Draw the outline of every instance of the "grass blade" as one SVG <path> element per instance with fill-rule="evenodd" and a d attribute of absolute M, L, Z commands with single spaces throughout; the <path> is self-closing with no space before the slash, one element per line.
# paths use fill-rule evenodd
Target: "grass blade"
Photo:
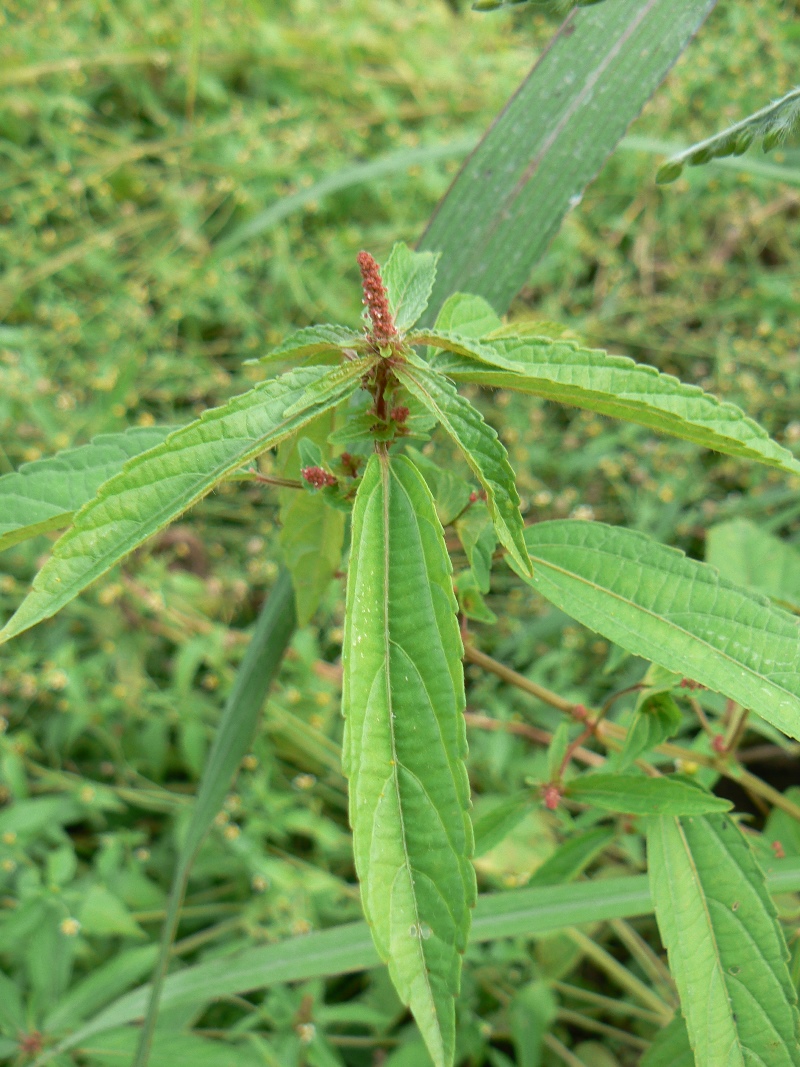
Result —
<path fill-rule="evenodd" d="M 163 1007 L 202 1003 L 227 994 L 242 994 L 281 983 L 328 977 L 376 967 L 381 963 L 366 923 L 359 922 L 299 936 L 277 944 L 248 949 L 228 959 L 222 967 L 219 959 L 191 966 L 167 978 L 163 988 Z M 598 920 L 635 917 L 653 912 L 647 877 L 643 875 L 515 890 L 478 896 L 469 939 L 470 943 L 482 943 L 505 937 L 532 937 Z M 53 1054 L 78 1046 L 93 1035 L 141 1019 L 146 1006 L 150 987 L 129 992 L 35 1062 L 34 1067 L 42 1067 Z M 800 859 L 776 861 L 766 878 L 771 893 L 800 891 Z"/>
<path fill-rule="evenodd" d="M 250 745 L 264 700 L 295 627 L 294 596 L 288 572 L 282 569 L 258 619 L 252 638 L 238 671 L 233 689 L 225 707 L 199 786 L 196 802 L 177 862 L 161 936 L 160 951 L 148 997 L 146 1015 L 133 1067 L 145 1067 L 156 1023 L 171 947 L 177 927 L 179 912 L 194 857 L 223 802 L 238 768 Z"/>
<path fill-rule="evenodd" d="M 484 296 L 500 314 L 505 312 L 571 207 L 578 202 L 584 190 L 713 7 L 715 0 L 617 0 L 574 12 L 464 166 L 421 239 L 419 249 L 444 252 L 425 322 L 430 325 L 445 298 L 458 289 Z"/>

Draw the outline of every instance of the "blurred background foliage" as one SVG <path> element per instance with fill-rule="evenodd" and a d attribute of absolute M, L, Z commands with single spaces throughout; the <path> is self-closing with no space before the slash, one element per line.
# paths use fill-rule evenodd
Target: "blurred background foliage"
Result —
<path fill-rule="evenodd" d="M 533 7 L 480 16 L 439 0 L 119 0 L 7 1 L 0 15 L 0 471 L 126 425 L 186 421 L 263 375 L 242 363 L 308 322 L 359 320 L 356 252 L 364 246 L 382 259 L 396 239 L 414 240 L 449 183 L 467 142 L 480 136 L 558 25 Z M 25 1002 L 1 1018 L 0 1057 L 28 1063 L 45 1020 L 58 1033 L 148 975 L 186 810 L 245 643 L 243 636 L 278 571 L 277 497 L 262 488 L 231 482 L 57 617 L 0 652 L 0 961 Z M 795 3 L 721 4 L 620 149 L 571 215 L 513 307 L 511 317 L 558 320 L 593 345 L 631 355 L 739 403 L 790 448 L 800 444 L 796 247 L 800 238 L 800 154 L 789 146 L 772 153 L 781 181 L 742 163 L 687 171 L 673 187 L 653 184 L 657 160 L 642 139 L 686 146 L 793 87 L 800 31 Z M 313 624 L 297 632 L 252 751 L 193 872 L 175 953 L 178 961 L 201 959 L 359 917 L 338 748 L 342 583 L 333 583 Z M 747 517 L 790 540 L 798 538 L 800 487 L 784 476 L 582 413 L 500 393 L 479 400 L 510 450 L 528 519 L 570 516 L 624 523 L 703 557 L 706 529 L 722 518 Z M 590 943 L 561 934 L 530 944 L 509 941 L 470 949 L 461 1008 L 461 1051 L 474 1065 L 528 1064 L 519 1006 L 535 1001 L 534 978 L 557 983 L 557 1048 L 545 1049 L 545 1063 L 636 1064 L 654 1026 L 638 985 L 646 978 L 669 1006 L 675 996 L 648 945 L 659 946 L 652 921 L 589 930 Z M 405 1067 L 425 1060 L 382 971 L 165 1013 L 152 1065 L 252 1063 Z M 595 703 L 641 678 L 645 668 L 552 609 L 498 566 L 488 603 L 500 622 L 477 628 L 480 647 L 572 700 Z M 470 768 L 478 815 L 545 772 L 545 750 L 512 733 L 471 727 Z M 482 889 L 524 885 L 580 819 L 544 812 L 530 814 L 478 862 Z M 469 666 L 469 710 L 552 730 L 558 714 Z M 49 543 L 41 539 L 5 552 L 0 575 L 0 611 L 10 613 Z M 643 844 L 634 819 L 620 819 L 596 875 L 642 871 Z M 126 1063 L 133 1035 L 124 1031 L 96 1038 L 77 1062 Z M 786 819 L 775 828 L 786 853 L 800 854 L 800 837 Z M 386 158 L 382 175 L 357 182 L 364 162 Z M 341 188 L 315 196 L 315 185 L 332 174 Z M 438 439 L 428 445 L 444 463 L 457 461 Z M 709 693 L 702 698 L 711 719 L 725 711 Z M 615 703 L 615 718 L 630 713 L 632 698 Z M 79 984 L 106 965 L 94 986 Z"/>

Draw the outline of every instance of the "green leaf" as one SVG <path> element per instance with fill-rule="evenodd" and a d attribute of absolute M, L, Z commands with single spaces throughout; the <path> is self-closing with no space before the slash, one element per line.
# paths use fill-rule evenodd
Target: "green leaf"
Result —
<path fill-rule="evenodd" d="M 0 1032 L 10 1037 L 15 1038 L 26 1029 L 26 1021 L 24 1008 L 17 983 L 0 970 Z"/>
<path fill-rule="evenodd" d="M 475 841 L 474 852 L 475 857 L 480 857 L 500 843 L 519 823 L 533 807 L 531 790 L 524 790 L 505 798 L 474 822 L 474 837 Z"/>
<path fill-rule="evenodd" d="M 508 1009 L 512 1036 L 516 1054 L 516 1063 L 521 1067 L 540 1067 L 542 1060 L 542 1051 L 544 1039 L 556 1015 L 557 1003 L 554 995 L 545 981 L 533 981 L 522 987 L 515 995 Z"/>
<path fill-rule="evenodd" d="M 122 901 L 103 886 L 96 884 L 88 889 L 82 898 L 80 913 L 81 926 L 84 932 L 90 935 L 105 936 L 117 936 L 140 938 L 145 936 L 144 931 L 134 919 L 129 910 Z"/>
<path fill-rule="evenodd" d="M 561 610 L 634 654 L 689 677 L 747 707 L 757 708 L 758 714 L 789 735 L 800 739 L 800 643 L 796 618 L 764 599 L 725 580 L 713 569 L 636 532 L 600 523 L 564 520 L 536 524 L 526 529 L 526 539 L 535 570 L 533 577 L 525 579 Z"/>
<path fill-rule="evenodd" d="M 567 212 L 580 200 L 581 195 L 714 5 L 714 0 L 614 0 L 573 13 L 473 152 L 434 215 L 418 247 L 444 253 L 425 320 L 428 325 L 447 296 L 458 289 L 482 295 L 500 313 L 504 313 L 542 255 Z"/>
<path fill-rule="evenodd" d="M 152 969 L 157 957 L 158 947 L 155 943 L 118 952 L 112 959 L 96 968 L 86 977 L 75 983 L 46 1018 L 43 1027 L 50 1034 L 74 1028 L 76 1022 L 99 1010 L 126 991 L 130 986 L 139 981 Z"/>
<path fill-rule="evenodd" d="M 429 252 L 414 252 L 403 243 L 396 243 L 393 248 L 389 258 L 382 270 L 382 275 L 388 294 L 390 308 L 397 328 L 402 331 L 412 327 L 426 309 L 436 275 L 436 266 L 439 256 Z"/>
<path fill-rule="evenodd" d="M 471 864 L 472 834 L 468 813 L 469 786 L 463 761 L 466 751 L 462 655 L 449 560 L 429 489 L 411 460 L 374 455 L 367 466 L 355 503 L 343 654 L 344 672 L 343 704 L 346 726 L 343 764 L 350 781 L 350 816 L 363 905 L 377 948 L 404 1003 L 410 1006 L 437 1067 L 452 1064 L 455 1034 L 454 998 L 460 986 L 461 955 L 466 946 L 476 882 Z"/>
<path fill-rule="evenodd" d="M 295 593 L 298 625 L 305 626 L 313 615 L 334 574 L 341 565 L 344 541 L 345 519 L 344 513 L 329 506 L 322 495 L 310 492 L 294 492 L 285 507 L 281 509 L 282 528 L 280 537 L 284 561 L 291 574 Z"/>
<path fill-rule="evenodd" d="M 356 390 L 362 377 L 375 364 L 375 357 L 367 356 L 336 366 L 316 382 L 311 383 L 297 400 L 287 406 L 283 413 L 284 419 L 289 419 L 306 411 L 314 405 L 331 396 L 341 399 L 343 390 L 350 386 L 350 393 Z"/>
<path fill-rule="evenodd" d="M 414 448 L 406 447 L 406 453 L 423 476 L 433 496 L 436 512 L 443 527 L 453 522 L 468 506 L 471 492 L 470 485 L 459 475 L 442 467 Z"/>
<path fill-rule="evenodd" d="M 463 452 L 467 462 L 478 478 L 487 495 L 487 502 L 499 539 L 511 556 L 524 571 L 531 572 L 525 547 L 523 522 L 519 510 L 519 499 L 511 467 L 506 452 L 493 428 L 487 425 L 478 411 L 467 400 L 460 396 L 454 386 L 441 375 L 415 363 L 411 369 L 408 365 L 395 367 L 395 373 L 412 395 L 418 398 L 437 419 Z"/>
<path fill-rule="evenodd" d="M 265 1061 L 256 1050 L 240 1042 L 233 1044 L 204 1038 L 195 1034 L 170 1031 L 161 1031 L 156 1034 L 149 1062 L 150 1067 L 260 1067 Z M 126 1028 L 105 1034 L 101 1039 L 94 1040 L 86 1050 L 81 1050 L 91 1064 L 101 1067 L 118 1067 L 122 1064 L 128 1064 L 135 1049 L 138 1035 L 136 1029 Z"/>
<path fill-rule="evenodd" d="M 340 325 L 318 325 L 304 328 L 292 334 L 266 355 L 246 362 L 248 364 L 271 363 L 281 361 L 296 360 L 312 356 L 335 353 L 341 353 L 346 350 L 358 350 L 365 346 L 365 335 Z"/>
<path fill-rule="evenodd" d="M 477 340 L 436 331 L 419 331 L 409 337 L 410 343 L 434 345 L 447 350 L 446 354 L 436 354 L 433 364 L 438 371 L 457 381 L 475 383 L 494 388 L 508 388 L 629 421 L 726 454 L 754 460 L 793 473 L 800 473 L 800 462 L 735 405 L 721 401 L 696 386 L 686 384 L 649 366 L 624 357 L 581 347 L 574 341 L 531 337 L 500 337 Z"/>
<path fill-rule="evenodd" d="M 674 699 L 668 691 L 653 692 L 640 701 L 628 730 L 624 746 L 616 765 L 620 771 L 626 768 L 644 753 L 651 750 L 676 733 L 682 723 L 682 714 Z"/>
<path fill-rule="evenodd" d="M 583 833 L 576 835 L 565 842 L 536 870 L 528 883 L 529 887 L 540 886 L 559 885 L 570 881 L 577 877 L 616 837 L 615 830 L 603 827 L 597 827 Z"/>
<path fill-rule="evenodd" d="M 473 570 L 466 570 L 455 577 L 454 585 L 461 614 L 470 619 L 492 625 L 497 623 L 497 617 L 486 604 L 475 576 Z"/>
<path fill-rule="evenodd" d="M 583 776 L 569 783 L 566 792 L 571 799 L 606 810 L 628 814 L 651 815 L 697 815 L 730 810 L 732 803 L 724 798 L 717 797 L 694 785 L 669 777 L 652 778 L 641 775 L 609 774 L 600 773 Z"/>
<path fill-rule="evenodd" d="M 231 994 L 242 994 L 280 984 L 346 974 L 376 967 L 381 963 L 366 923 L 358 922 L 298 936 L 276 944 L 249 948 L 225 959 L 224 967 L 219 958 L 192 965 L 170 976 L 164 984 L 163 1003 L 165 1009 L 196 1005 Z M 481 943 L 504 937 L 532 937 L 586 923 L 615 918 L 629 918 L 652 913 L 647 877 L 638 875 L 486 894 L 478 898 L 469 939 L 470 943 Z M 85 1042 L 92 1035 L 132 1022 L 142 1016 L 150 990 L 148 986 L 123 996 L 53 1050 L 59 1052 Z M 771 893 L 800 891 L 800 860 L 776 861 L 766 880 Z"/>
<path fill-rule="evenodd" d="M 477 502 L 472 504 L 454 524 L 456 532 L 463 547 L 479 590 L 485 594 L 489 592 L 492 560 L 496 545 L 496 537 L 491 517 L 486 506 Z"/>
<path fill-rule="evenodd" d="M 309 389 L 331 373 L 328 367 L 302 368 L 260 385 L 217 408 L 206 411 L 201 418 L 172 434 L 162 444 L 128 462 L 121 473 L 104 484 L 99 494 L 76 515 L 73 527 L 56 543 L 53 554 L 34 580 L 32 591 L 0 633 L 0 641 L 5 641 L 55 613 L 119 561 L 208 493 L 221 479 L 330 408 L 358 386 L 356 381 L 341 383 L 334 392 L 320 398 L 305 411 L 290 418 L 283 417 L 286 407 L 302 399 Z"/>
<path fill-rule="evenodd" d="M 485 337 L 502 326 L 502 321 L 489 303 L 481 297 L 464 293 L 454 293 L 442 305 L 435 322 L 435 330 L 440 332 L 454 334 L 469 338 L 478 339 Z"/>
<path fill-rule="evenodd" d="M 671 157 L 660 167 L 655 180 L 660 183 L 668 183 L 678 178 L 686 165 L 702 165 L 714 159 L 745 153 L 754 141 L 761 139 L 763 150 L 768 151 L 783 141 L 793 130 L 800 120 L 800 87 L 796 87 L 782 97 L 727 128 Z"/>
<path fill-rule="evenodd" d="M 800 553 L 795 547 L 760 529 L 749 520 L 740 519 L 710 527 L 706 534 L 706 562 L 717 568 L 724 577 L 755 590 L 795 610 L 800 611 Z"/>
<path fill-rule="evenodd" d="M 133 427 L 120 433 L 101 435 L 93 439 L 89 444 L 66 450 L 55 455 L 22 465 L 18 471 L 0 477 L 0 551 L 28 538 L 69 525 L 73 514 L 95 495 L 100 486 L 119 471 L 127 460 L 158 445 L 175 427 Z"/>
<path fill-rule="evenodd" d="M 682 1016 L 677 1014 L 666 1028 L 658 1032 L 652 1045 L 644 1054 L 640 1062 L 640 1067 L 695 1067 L 694 1057 L 690 1044 L 685 1022 Z"/>
<path fill-rule="evenodd" d="M 800 1062 L 800 1026 L 795 993 L 788 973 L 786 946 L 757 861 L 737 825 L 728 816 L 707 816 L 679 820 L 665 816 L 652 820 L 648 829 L 648 861 L 651 890 L 660 931 L 680 996 L 682 1010 L 697 1063 L 705 1067 L 743 1067 L 755 1063 L 763 1067 L 796 1067 Z"/>

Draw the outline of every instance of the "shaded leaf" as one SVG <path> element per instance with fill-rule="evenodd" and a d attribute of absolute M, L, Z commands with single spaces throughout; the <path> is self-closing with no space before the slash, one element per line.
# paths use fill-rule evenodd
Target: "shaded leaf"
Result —
<path fill-rule="evenodd" d="M 651 820 L 648 830 L 648 862 L 651 888 L 658 924 L 680 996 L 682 1011 L 697 1062 L 705 1067 L 742 1067 L 756 1063 L 768 1067 L 796 1067 L 800 1062 L 800 1018 L 787 965 L 788 953 L 759 865 L 737 825 L 728 816 L 709 816 L 678 820 L 666 816 Z"/>
<path fill-rule="evenodd" d="M 794 738 L 800 738 L 800 632 L 795 618 L 763 598 L 725 580 L 712 568 L 636 532 L 599 523 L 564 520 L 536 524 L 526 529 L 526 539 L 535 569 L 533 578 L 525 579 L 559 608 L 634 654 L 689 677 L 749 708 Z"/>
<path fill-rule="evenodd" d="M 464 549 L 478 588 L 484 594 L 489 592 L 492 560 L 496 545 L 495 529 L 488 510 L 484 504 L 473 503 L 455 523 L 455 530 Z"/>
<path fill-rule="evenodd" d="M 421 473 L 433 496 L 437 514 L 442 525 L 447 526 L 468 507 L 471 489 L 466 480 L 454 472 L 444 468 L 414 448 L 406 447 L 406 453 Z"/>
<path fill-rule="evenodd" d="M 694 385 L 688 385 L 645 364 L 638 364 L 628 358 L 581 347 L 573 341 L 544 338 L 485 338 L 479 341 L 437 331 L 420 331 L 409 338 L 413 343 L 436 345 L 447 352 L 435 354 L 434 367 L 454 380 L 519 391 L 642 425 L 722 453 L 758 461 L 792 473 L 800 473 L 800 464 L 788 450 L 774 442 L 765 431 L 732 403 L 723 402 Z"/>
<path fill-rule="evenodd" d="M 474 854 L 477 859 L 500 843 L 522 820 L 532 807 L 532 796 L 530 790 L 524 790 L 503 799 L 474 822 Z"/>
<path fill-rule="evenodd" d="M 571 799 L 607 810 L 628 814 L 651 815 L 694 815 L 731 810 L 731 802 L 706 792 L 697 786 L 669 777 L 652 778 L 641 775 L 609 774 L 600 773 L 586 775 L 572 781 L 567 786 L 566 793 Z"/>
<path fill-rule="evenodd" d="M 628 729 L 624 747 L 618 758 L 617 767 L 622 771 L 643 754 L 651 750 L 676 733 L 682 723 L 682 713 L 671 694 L 667 691 L 651 693 L 638 703 L 633 719 Z"/>
<path fill-rule="evenodd" d="M 452 1063 L 455 1034 L 454 1004 L 475 892 L 475 876 L 471 865 L 472 833 L 468 816 L 469 786 L 463 761 L 466 751 L 462 657 L 447 551 L 429 490 L 413 464 L 404 457 L 394 459 L 372 456 L 356 497 L 343 652 L 344 674 L 343 704 L 346 726 L 342 763 L 350 780 L 350 814 L 363 906 L 379 953 L 386 962 L 401 999 L 411 1008 L 437 1067 Z"/>
<path fill-rule="evenodd" d="M 293 493 L 291 499 L 281 510 L 282 529 L 280 537 L 284 561 L 291 574 L 295 593 L 298 625 L 305 626 L 313 615 L 334 574 L 341 565 L 344 542 L 345 514 L 329 506 L 322 495 L 305 491 Z"/>
<path fill-rule="evenodd" d="M 723 576 L 764 594 L 800 612 L 800 553 L 795 547 L 760 529 L 751 520 L 739 519 L 711 527 L 706 534 L 706 562 L 718 569 Z"/>
<path fill-rule="evenodd" d="M 357 350 L 364 347 L 366 342 L 364 334 L 339 325 L 315 325 L 295 332 L 264 356 L 246 362 L 250 364 L 266 363 L 293 360 L 331 353 L 341 353 L 345 350 Z"/>
<path fill-rule="evenodd" d="M 446 378 L 421 366 L 405 366 L 395 368 L 397 376 L 411 393 L 420 400 L 437 419 L 463 452 L 466 460 L 478 478 L 487 495 L 487 503 L 500 541 L 522 569 L 529 571 L 530 567 L 524 539 L 523 523 L 519 510 L 519 496 L 516 489 L 513 470 L 509 463 L 506 451 L 493 428 L 486 424 L 476 408 L 463 398 Z"/>
<path fill-rule="evenodd" d="M 528 887 L 556 885 L 571 881 L 584 871 L 616 837 L 616 832 L 611 828 L 597 827 L 568 839 L 536 870 L 528 883 Z"/>
<path fill-rule="evenodd" d="M 455 334 L 468 338 L 479 339 L 502 327 L 502 321 L 489 303 L 481 297 L 464 293 L 454 293 L 443 304 L 436 319 L 435 330 L 440 332 Z"/>
<path fill-rule="evenodd" d="M 436 265 L 439 257 L 430 252 L 413 252 L 405 243 L 396 243 L 393 248 L 389 258 L 382 270 L 382 276 L 387 290 L 391 312 L 398 330 L 404 331 L 414 325 L 426 309 L 436 275 Z"/>
<path fill-rule="evenodd" d="M 640 1062 L 640 1067 L 695 1067 L 694 1057 L 690 1044 L 685 1022 L 682 1016 L 678 1013 L 666 1028 L 658 1032 L 651 1047 L 645 1053 Z"/>
<path fill-rule="evenodd" d="M 73 514 L 92 498 L 103 483 L 118 472 L 127 460 L 158 445 L 175 427 L 134 427 L 121 433 L 100 435 L 87 444 L 66 450 L 55 455 L 22 465 L 18 471 L 0 477 L 0 551 L 33 536 L 69 525 Z"/>
<path fill-rule="evenodd" d="M 34 580 L 32 591 L 0 633 L 3 642 L 55 613 L 101 575 L 210 491 L 221 479 L 330 408 L 358 386 L 356 381 L 348 381 L 293 418 L 284 417 L 285 408 L 306 396 L 306 391 L 332 372 L 327 367 L 301 368 L 259 385 L 219 407 L 205 411 L 201 418 L 170 435 L 165 442 L 129 462 L 120 474 L 105 483 L 101 492 L 76 515 L 73 527 L 56 543 L 53 554 Z"/>
<path fill-rule="evenodd" d="M 540 1067 L 542 1060 L 542 1052 L 544 1037 L 549 1031 L 556 1014 L 557 1006 L 556 998 L 545 981 L 535 981 L 527 984 L 517 991 L 508 1009 L 516 1057 L 517 1067 Z"/>

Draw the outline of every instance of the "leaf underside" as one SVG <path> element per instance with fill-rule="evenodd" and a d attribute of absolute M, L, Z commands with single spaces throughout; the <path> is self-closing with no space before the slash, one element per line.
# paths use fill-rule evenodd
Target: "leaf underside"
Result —
<path fill-rule="evenodd" d="M 104 484 L 97 496 L 76 515 L 74 524 L 56 543 L 53 554 L 35 578 L 32 590 L 0 633 L 3 642 L 54 614 L 100 576 L 209 492 L 219 481 L 343 399 L 359 385 L 357 381 L 342 382 L 303 412 L 287 419 L 283 412 L 332 371 L 327 367 L 310 367 L 296 370 L 262 384 L 219 407 L 205 411 L 201 418 L 170 435 L 163 443 L 127 463 L 122 472 Z"/>
<path fill-rule="evenodd" d="M 449 350 L 435 353 L 433 366 L 456 381 L 474 383 L 493 388 L 507 388 L 632 422 L 725 454 L 757 461 L 795 474 L 800 473 L 800 464 L 789 451 L 773 441 L 766 431 L 733 404 L 722 401 L 698 388 L 625 357 L 580 347 L 572 341 L 547 338 L 485 338 L 479 341 L 440 331 L 426 331 L 413 335 L 413 343 L 436 345 Z"/>
<path fill-rule="evenodd" d="M 715 570 L 637 532 L 596 522 L 564 520 L 538 523 L 526 529 L 526 540 L 534 568 L 534 577 L 525 579 L 557 607 L 628 651 L 695 680 L 754 711 L 790 736 L 800 739 L 800 647 L 797 619 L 762 597 L 723 579 Z"/>
<path fill-rule="evenodd" d="M 505 450 L 493 428 L 488 425 L 474 406 L 458 394 L 454 386 L 443 376 L 416 364 L 395 368 L 397 376 L 410 392 L 425 405 L 459 447 L 486 492 L 488 506 L 500 541 L 523 570 L 529 574 L 530 566 L 524 540 L 524 529 L 514 475 Z"/>
<path fill-rule="evenodd" d="M 652 820 L 647 833 L 650 885 L 662 938 L 666 945 L 697 1065 L 704 1067 L 797 1067 L 800 1062 L 800 1028 L 795 993 L 787 967 L 788 952 L 761 871 L 746 840 L 733 820 L 723 815 L 679 819 L 663 816 Z"/>
<path fill-rule="evenodd" d="M 175 427 L 152 426 L 132 428 L 119 433 L 99 435 L 88 444 L 69 449 L 52 456 L 24 464 L 18 471 L 0 477 L 0 551 L 36 535 L 67 526 L 73 514 L 92 498 L 103 483 L 119 472 L 126 461 L 160 443 Z"/>
<path fill-rule="evenodd" d="M 436 1066 L 452 1064 L 454 1044 L 454 1005 L 475 897 L 475 876 L 471 865 L 472 831 L 468 815 L 469 785 L 463 760 L 466 754 L 462 652 L 448 555 L 430 492 L 413 464 L 405 458 L 371 457 L 355 503 L 343 654 L 345 731 L 343 764 L 350 781 L 350 814 L 363 906 L 378 953 L 386 962 L 401 999 L 411 1008 Z"/>

